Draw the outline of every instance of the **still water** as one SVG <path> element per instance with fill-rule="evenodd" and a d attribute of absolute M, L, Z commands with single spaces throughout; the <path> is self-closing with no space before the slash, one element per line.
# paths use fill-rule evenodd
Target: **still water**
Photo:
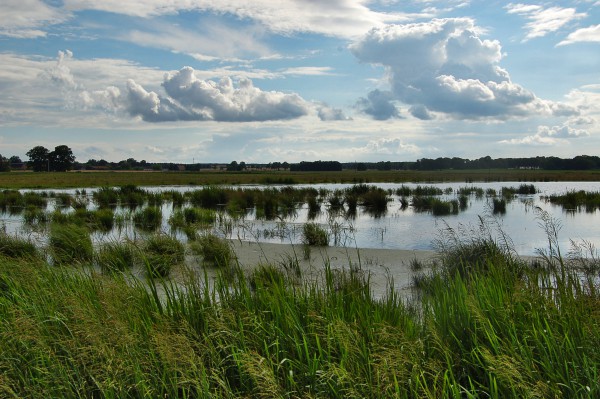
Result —
<path fill-rule="evenodd" d="M 511 240 L 514 248 L 520 255 L 534 255 L 538 250 L 548 248 L 548 238 L 540 223 L 540 208 L 556 222 L 561 250 L 565 253 L 571 248 L 571 240 L 578 242 L 589 242 L 600 248 L 600 212 L 569 211 L 545 201 L 542 197 L 554 194 L 562 194 L 573 190 L 600 191 L 600 182 L 540 182 L 534 184 L 539 193 L 532 195 L 518 195 L 506 205 L 506 213 L 493 215 L 491 205 L 492 199 L 485 196 L 479 198 L 474 195 L 469 196 L 467 208 L 455 215 L 435 216 L 428 212 L 417 212 L 411 206 L 402 207 L 400 197 L 391 194 L 387 212 L 376 217 L 359 206 L 354 217 L 348 218 L 342 213 L 329 212 L 326 205 L 322 205 L 321 212 L 311 221 L 319 224 L 330 233 L 330 245 L 366 248 L 425 250 L 435 249 L 435 243 L 444 231 L 450 228 L 462 235 L 477 234 L 482 218 L 493 236 L 498 237 L 502 233 Z M 301 243 L 302 225 L 308 221 L 308 204 L 299 204 L 294 213 L 275 220 L 258 220 L 254 211 L 233 217 L 224 213 L 222 219 L 228 222 L 214 227 L 214 233 L 234 239 L 278 243 Z M 451 183 L 425 184 L 451 192 L 438 197 L 445 200 L 456 199 L 458 190 L 463 187 L 476 187 L 485 190 L 492 189 L 500 193 L 501 187 L 517 187 L 522 183 L 516 182 L 495 183 Z M 18 216 L 1 214 L 1 226 L 9 233 L 25 234 L 40 242 L 44 241 L 43 234 L 26 228 Z M 142 233 L 130 226 L 105 233 L 94 233 L 94 240 L 98 242 L 123 238 L 133 238 Z M 161 230 L 167 232 L 171 231 L 168 221 L 173 211 L 173 205 L 166 203 L 162 205 L 163 223 Z M 144 187 L 148 191 L 155 192 L 171 190 L 190 191 L 201 189 L 196 186 Z M 298 185 L 293 187 L 311 187 L 333 191 L 351 187 L 351 184 L 321 184 L 312 186 Z M 394 191 L 402 186 L 415 188 L 417 184 L 376 183 L 371 185 Z M 56 193 L 63 192 L 75 194 L 75 190 L 52 190 Z M 86 189 L 87 194 L 90 198 L 94 189 Z M 184 234 L 178 234 L 183 241 Z M 91 200 L 89 208 L 94 208 Z M 51 202 L 48 209 L 52 209 Z"/>

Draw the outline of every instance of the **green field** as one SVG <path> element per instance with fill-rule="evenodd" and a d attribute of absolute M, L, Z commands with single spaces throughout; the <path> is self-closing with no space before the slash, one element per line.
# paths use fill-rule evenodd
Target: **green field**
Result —
<path fill-rule="evenodd" d="M 190 172 L 81 172 L 74 171 L 64 173 L 54 172 L 16 172 L 0 173 L 0 188 L 75 188 L 109 186 L 120 186 L 130 184 L 141 186 L 227 184 L 288 184 L 311 183 L 343 183 L 412 182 L 423 183 L 446 182 L 501 182 L 582 181 L 600 181 L 600 171 L 563 171 L 491 169 L 489 170 L 452 170 L 430 171 L 355 171 L 347 170 L 339 172 L 299 172 L 277 171 L 225 172 L 224 171 Z"/>

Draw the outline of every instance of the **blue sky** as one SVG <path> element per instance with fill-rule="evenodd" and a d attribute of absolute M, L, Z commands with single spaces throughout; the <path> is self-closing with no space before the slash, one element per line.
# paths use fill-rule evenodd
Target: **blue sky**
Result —
<path fill-rule="evenodd" d="M 116 161 L 131 157 L 150 162 L 256 162 L 316 160 L 362 161 L 410 161 L 425 157 L 506 157 L 600 155 L 600 0 L 511 2 L 470 0 L 445 1 L 355 0 L 152 0 L 3 0 L 0 4 L 0 154 L 22 156 L 36 144 L 51 148 L 64 143 L 72 148 L 78 160 L 101 159 Z"/>

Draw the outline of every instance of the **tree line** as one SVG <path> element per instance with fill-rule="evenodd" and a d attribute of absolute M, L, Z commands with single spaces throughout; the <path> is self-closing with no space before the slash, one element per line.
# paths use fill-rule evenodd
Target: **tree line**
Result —
<path fill-rule="evenodd" d="M 600 169 L 600 158 L 597 156 L 581 155 L 573 158 L 546 157 L 542 156 L 526 158 L 502 158 L 494 159 L 488 156 L 472 160 L 455 157 L 440 157 L 435 159 L 423 158 L 415 161 L 405 162 L 373 162 L 343 163 L 343 169 L 366 170 L 419 170 L 426 171 L 455 169 L 453 170 L 497 169 L 529 169 L 552 170 L 589 170 Z"/>
<path fill-rule="evenodd" d="M 72 150 L 66 145 L 58 145 L 52 151 L 42 146 L 35 146 L 25 153 L 30 160 L 23 162 L 18 156 L 4 157 L 0 154 L 0 172 L 6 172 L 12 169 L 22 169 L 26 167 L 36 172 L 47 171 L 63 172 L 70 170 L 146 170 L 197 171 L 209 169 L 214 169 L 232 171 L 263 170 L 318 171 L 339 171 L 346 169 L 361 171 L 366 170 L 418 170 L 427 171 L 453 169 L 458 170 L 481 169 L 531 169 L 554 170 L 587 170 L 600 169 L 600 156 L 581 155 L 571 158 L 547 157 L 543 156 L 524 158 L 500 158 L 494 159 L 488 156 L 472 160 L 458 157 L 421 158 L 415 161 L 393 161 L 341 163 L 337 161 L 303 161 L 298 163 L 278 162 L 273 162 L 266 164 L 248 164 L 243 161 L 233 161 L 228 164 L 206 163 L 194 163 L 190 164 L 169 162 L 165 163 L 154 163 L 130 158 L 117 162 L 110 162 L 103 159 L 99 160 L 91 159 L 83 163 L 77 162 Z"/>

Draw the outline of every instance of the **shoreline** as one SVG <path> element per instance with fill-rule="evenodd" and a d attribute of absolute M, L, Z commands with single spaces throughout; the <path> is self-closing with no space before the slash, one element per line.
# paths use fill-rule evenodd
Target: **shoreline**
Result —
<path fill-rule="evenodd" d="M 235 254 L 235 258 L 241 267 L 246 270 L 255 269 L 259 264 L 287 265 L 296 260 L 303 276 L 314 279 L 320 278 L 327 264 L 334 270 L 348 270 L 352 267 L 358 268 L 369 275 L 370 282 L 373 294 L 378 297 L 383 296 L 387 291 L 390 278 L 392 276 L 395 290 L 401 292 L 408 292 L 411 288 L 413 276 L 427 270 L 437 255 L 437 251 L 429 250 L 375 249 L 367 248 L 353 248 L 329 246 L 325 247 L 310 247 L 310 259 L 305 259 L 304 248 L 302 244 L 265 243 L 235 240 L 230 240 L 230 244 Z M 416 260 L 422 263 L 423 269 L 416 271 L 411 270 L 411 262 Z"/>

